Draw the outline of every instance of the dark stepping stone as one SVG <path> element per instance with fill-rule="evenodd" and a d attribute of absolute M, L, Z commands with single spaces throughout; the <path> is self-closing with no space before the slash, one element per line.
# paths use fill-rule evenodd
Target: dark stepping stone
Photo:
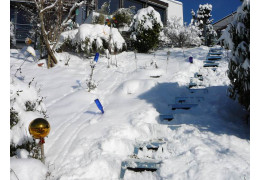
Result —
<path fill-rule="evenodd" d="M 207 63 L 206 65 L 205 63 L 203 67 L 218 67 L 219 65 L 219 63 Z"/>
<path fill-rule="evenodd" d="M 160 168 L 160 166 L 162 162 L 161 161 L 149 160 L 145 160 L 131 159 L 129 160 L 123 161 L 121 164 L 120 180 L 121 179 L 123 179 L 125 174 L 126 169 L 127 170 L 130 170 L 136 172 L 150 171 L 153 172 Z"/>
<path fill-rule="evenodd" d="M 159 116 L 161 121 L 168 120 L 166 121 L 170 121 L 174 119 L 173 115 L 161 115 Z"/>
<path fill-rule="evenodd" d="M 210 52 L 209 51 L 208 56 L 220 56 L 224 53 L 220 52 Z"/>
<path fill-rule="evenodd" d="M 180 109 L 187 110 L 191 109 L 191 108 L 196 106 L 199 104 L 171 104 L 168 106 L 171 106 L 172 110 Z"/>
<path fill-rule="evenodd" d="M 160 78 L 162 76 L 149 76 L 152 78 Z"/>

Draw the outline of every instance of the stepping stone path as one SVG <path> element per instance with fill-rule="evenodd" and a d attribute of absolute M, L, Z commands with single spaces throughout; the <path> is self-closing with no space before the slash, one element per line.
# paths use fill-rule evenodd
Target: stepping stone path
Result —
<path fill-rule="evenodd" d="M 145 147 L 149 151 L 156 151 L 163 145 L 167 143 L 166 141 L 162 140 L 155 141 L 147 142 L 140 143 L 135 146 L 133 154 L 130 159 L 123 161 L 121 165 L 120 179 L 123 179 L 125 174 L 126 170 L 130 170 L 136 172 L 149 171 L 153 172 L 159 169 L 161 165 L 162 161 L 150 158 L 151 159 L 142 159 L 138 158 L 138 152 L 143 150 Z M 196 106 L 201 102 L 204 101 L 204 97 L 200 97 L 175 97 L 175 104 L 169 104 L 170 110 L 175 110 L 181 109 L 188 110 Z M 203 77 L 201 73 L 195 73 L 189 84 L 187 88 L 191 94 L 198 92 L 203 92 L 204 94 L 208 93 L 208 89 L 202 85 Z M 218 67 L 219 63 L 214 62 L 222 60 L 222 48 L 211 48 L 207 56 L 207 60 L 205 61 L 203 67 L 215 67 L 215 69 Z M 174 121 L 174 114 L 161 114 L 159 117 L 160 123 L 168 126 L 171 130 L 175 130 L 182 125 L 170 125 L 164 122 Z M 159 78 L 158 76 L 153 78 Z"/>
<path fill-rule="evenodd" d="M 204 61 L 205 65 L 204 63 L 203 67 L 208 68 L 212 68 L 212 69 L 214 72 L 219 65 L 220 64 L 215 62 L 217 61 L 220 61 L 222 58 L 223 53 L 222 50 L 224 49 L 220 48 L 211 48 L 209 51 L 209 52 L 207 56 L 206 61 Z"/>

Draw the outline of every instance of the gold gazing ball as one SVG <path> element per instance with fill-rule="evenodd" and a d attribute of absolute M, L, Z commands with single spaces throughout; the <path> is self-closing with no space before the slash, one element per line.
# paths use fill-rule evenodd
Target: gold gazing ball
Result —
<path fill-rule="evenodd" d="M 49 134 L 50 130 L 50 125 L 47 120 L 46 120 L 42 118 L 38 118 L 34 120 L 30 123 L 29 128 L 29 133 L 34 137 L 32 138 L 38 139 L 46 137 Z"/>

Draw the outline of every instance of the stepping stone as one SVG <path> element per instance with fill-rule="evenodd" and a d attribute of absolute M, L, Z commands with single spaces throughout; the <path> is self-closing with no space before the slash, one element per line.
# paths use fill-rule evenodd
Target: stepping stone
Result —
<path fill-rule="evenodd" d="M 219 63 L 206 63 L 208 64 L 204 64 L 203 67 L 218 67 L 219 65 Z"/>
<path fill-rule="evenodd" d="M 170 130 L 175 130 L 181 127 L 181 125 L 169 125 L 168 128 L 172 129 Z"/>
<path fill-rule="evenodd" d="M 208 92 L 208 89 L 206 88 L 202 88 L 194 89 L 196 88 L 193 88 L 189 89 L 190 93 L 200 92 L 200 91 L 204 93 L 205 94 L 209 93 Z"/>
<path fill-rule="evenodd" d="M 211 52 L 222 52 L 223 48 L 212 48 L 208 51 Z"/>
<path fill-rule="evenodd" d="M 161 115 L 159 116 L 160 120 L 160 121 L 164 121 L 165 120 L 170 121 L 174 119 L 173 115 Z"/>
<path fill-rule="evenodd" d="M 222 56 L 207 56 L 206 60 L 214 61 L 218 61 L 222 59 Z"/>
<path fill-rule="evenodd" d="M 220 51 L 218 52 L 210 52 L 209 51 L 208 56 L 220 56 L 224 54 Z"/>
<path fill-rule="evenodd" d="M 160 78 L 161 76 L 162 75 L 158 75 L 154 76 L 149 76 L 152 78 Z"/>
<path fill-rule="evenodd" d="M 204 101 L 204 97 L 175 97 L 175 103 L 178 104 L 186 104 L 184 103 L 191 104 L 197 104 L 203 101 Z"/>
<path fill-rule="evenodd" d="M 196 73 L 195 72 L 194 77 L 200 79 L 198 80 L 203 81 L 203 77 L 202 74 Z"/>
<path fill-rule="evenodd" d="M 121 164 L 120 180 L 121 179 L 123 179 L 125 174 L 125 172 L 126 170 L 130 170 L 136 172 L 150 171 L 153 172 L 160 168 L 162 161 L 150 160 L 146 160 L 132 159 L 128 159 L 130 160 L 123 161 Z"/>
<path fill-rule="evenodd" d="M 208 60 L 206 60 L 204 61 L 202 62 L 206 64 L 209 63 L 215 63 L 215 61 Z"/>
<path fill-rule="evenodd" d="M 188 86 L 188 88 L 190 88 L 198 86 L 196 83 L 192 82 L 190 82 Z"/>
<path fill-rule="evenodd" d="M 199 104 L 169 104 L 170 107 L 171 105 L 172 110 L 181 109 L 188 110 L 193 107 L 197 106 Z"/>

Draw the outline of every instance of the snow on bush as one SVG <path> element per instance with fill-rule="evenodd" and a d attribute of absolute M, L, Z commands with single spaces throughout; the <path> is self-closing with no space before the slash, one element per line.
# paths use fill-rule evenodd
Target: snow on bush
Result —
<path fill-rule="evenodd" d="M 45 106 L 42 102 L 43 98 L 39 96 L 36 90 L 32 85 L 32 81 L 28 84 L 25 83 L 15 78 L 11 77 L 10 92 L 10 106 L 11 104 L 10 113 L 10 152 L 10 156 L 15 156 L 19 157 L 28 158 L 26 157 L 40 158 L 39 154 L 39 150 L 36 144 L 36 142 L 29 133 L 28 128 L 31 121 L 37 118 L 42 117 L 46 117 L 46 110 Z"/>
<path fill-rule="evenodd" d="M 173 17 L 167 21 L 167 24 L 165 28 L 164 26 L 164 33 L 166 36 L 170 41 L 171 45 L 176 47 L 193 46 L 197 46 L 201 45 L 201 41 L 198 35 L 198 29 L 193 25 L 186 26 L 181 24 L 181 18 Z"/>
<path fill-rule="evenodd" d="M 139 10 L 135 16 L 134 15 L 133 20 L 130 26 L 131 36 L 132 41 L 133 39 L 133 44 L 134 48 L 138 50 L 138 52 L 147 52 L 151 49 L 155 48 L 159 43 L 159 39 L 161 28 L 162 30 L 163 25 L 161 21 L 160 15 L 158 12 L 153 9 L 155 8 L 148 6 L 150 7 L 144 8 Z"/>
<path fill-rule="evenodd" d="M 219 40 L 221 42 L 229 49 L 233 52 L 230 57 L 229 66 L 228 76 L 231 82 L 231 85 L 229 89 L 229 94 L 231 98 L 236 99 L 248 110 L 250 109 L 250 0 L 244 0 L 242 5 L 237 9 L 237 13 L 235 16 L 233 21 L 231 22 L 223 33 Z"/>
<path fill-rule="evenodd" d="M 110 28 L 109 26 L 97 24 L 94 25 L 90 24 L 82 24 L 78 29 L 62 33 L 61 36 L 58 48 L 59 49 L 63 50 L 69 47 L 69 49 L 75 52 L 83 52 L 87 54 L 93 53 L 97 52 L 104 53 L 104 50 L 109 48 L 110 45 L 111 47 L 111 52 L 115 52 L 115 51 L 119 52 L 124 50 L 126 49 L 126 45 L 125 41 L 119 32 L 118 29 L 114 28 Z M 110 33 L 111 35 L 111 40 L 110 37 Z"/>
<path fill-rule="evenodd" d="M 127 8 L 121 8 L 117 10 L 117 11 L 113 13 L 113 17 L 115 17 L 115 19 L 116 19 L 118 23 L 116 23 L 116 27 L 119 28 L 129 27 L 129 26 L 131 23 L 132 19 L 134 15 L 133 13 L 134 9 L 134 6 Z"/>

